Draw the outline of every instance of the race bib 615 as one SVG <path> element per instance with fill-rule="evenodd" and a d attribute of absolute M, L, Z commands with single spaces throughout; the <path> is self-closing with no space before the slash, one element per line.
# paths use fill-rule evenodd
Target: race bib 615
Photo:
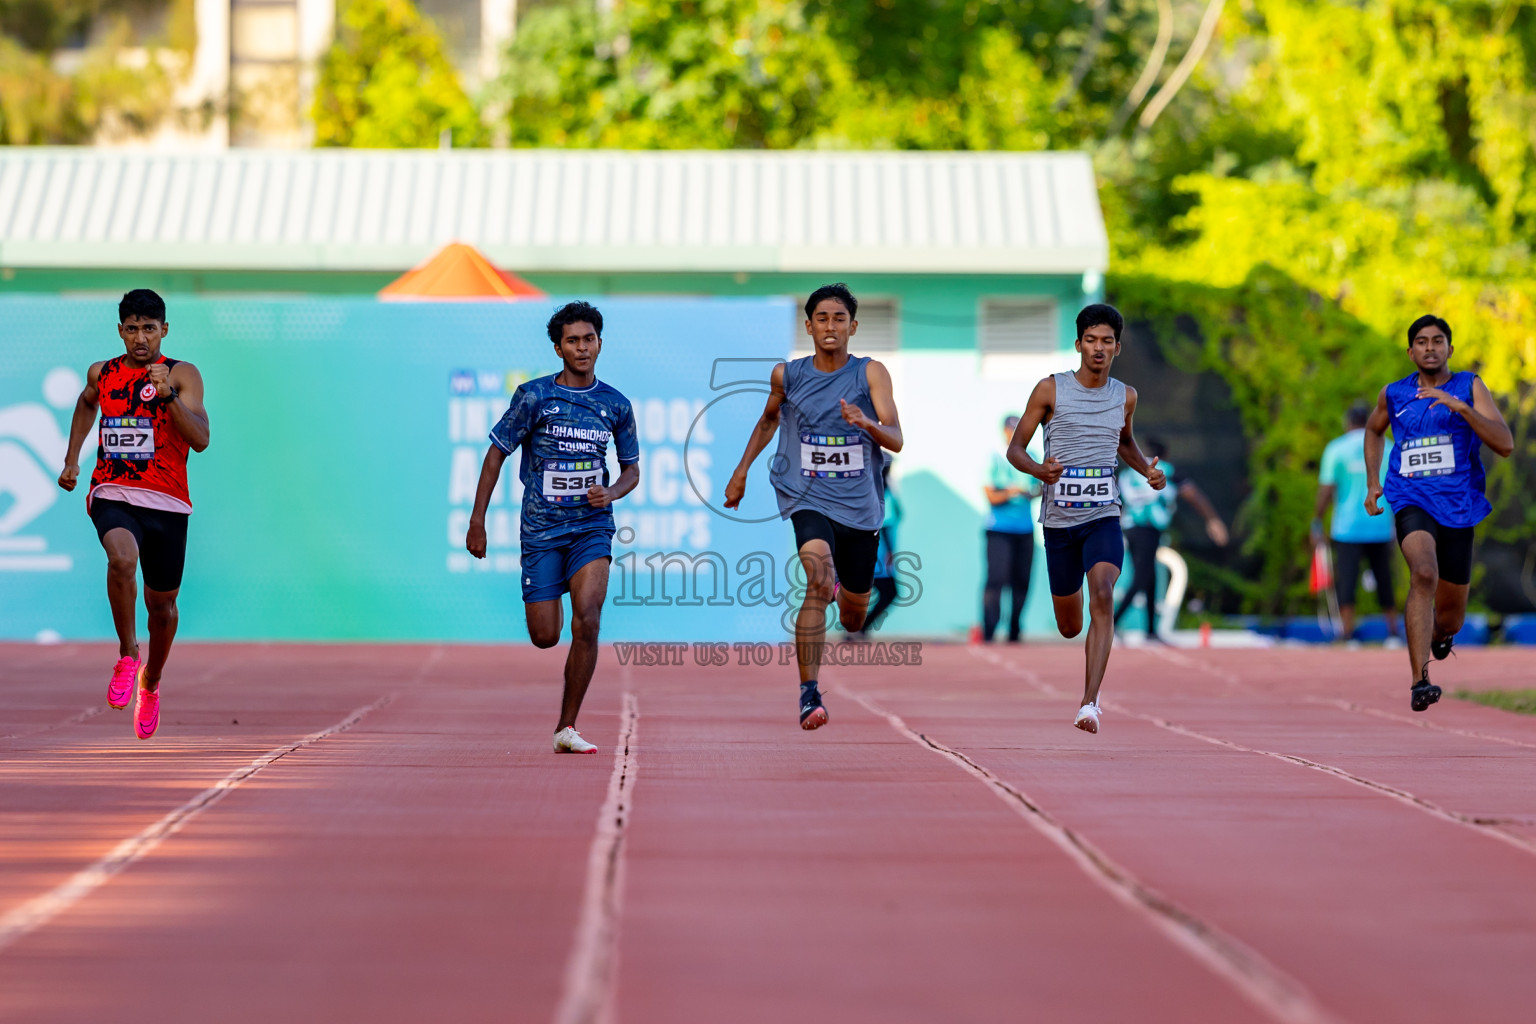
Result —
<path fill-rule="evenodd" d="M 1450 435 L 1438 435 L 1405 441 L 1401 446 L 1400 461 L 1400 475 L 1407 478 L 1427 477 L 1452 474 L 1456 468 L 1454 447 Z"/>

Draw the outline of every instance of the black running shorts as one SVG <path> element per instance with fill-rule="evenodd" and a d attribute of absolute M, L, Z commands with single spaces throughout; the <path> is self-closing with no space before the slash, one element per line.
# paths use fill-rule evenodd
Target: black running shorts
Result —
<path fill-rule="evenodd" d="M 93 498 L 90 504 L 90 516 L 100 538 L 104 538 L 108 531 L 119 528 L 127 530 L 136 539 L 145 589 L 160 592 L 178 591 L 182 581 L 189 518 L 187 514 L 142 507 L 118 501 Z"/>
<path fill-rule="evenodd" d="M 791 514 L 791 521 L 794 528 L 797 550 L 802 549 L 807 542 L 814 539 L 824 540 L 831 549 L 833 565 L 839 584 L 851 594 L 866 594 L 871 591 L 877 556 L 880 532 L 853 528 L 838 522 L 817 511 L 802 509 Z"/>
<path fill-rule="evenodd" d="M 1455 528 L 1442 525 L 1426 511 L 1416 506 L 1406 506 L 1395 511 L 1396 532 L 1400 546 L 1408 535 L 1414 532 L 1426 532 L 1435 540 L 1439 577 L 1442 581 L 1456 585 L 1469 585 L 1471 581 L 1474 531 L 1472 527 Z"/>

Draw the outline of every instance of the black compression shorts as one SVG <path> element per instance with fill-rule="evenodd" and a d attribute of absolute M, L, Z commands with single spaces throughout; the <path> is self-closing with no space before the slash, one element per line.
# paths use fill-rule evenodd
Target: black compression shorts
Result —
<path fill-rule="evenodd" d="M 811 539 L 824 540 L 831 549 L 833 565 L 839 584 L 851 594 L 867 594 L 871 591 L 878 550 L 880 531 L 861 530 L 844 525 L 817 511 L 802 509 L 791 514 L 798 551 Z"/>
<path fill-rule="evenodd" d="M 160 592 L 172 592 L 179 589 L 183 574 L 189 515 L 184 513 L 148 508 L 113 500 L 93 498 L 90 504 L 90 516 L 100 539 L 113 529 L 121 528 L 131 533 L 136 540 L 145 589 Z"/>
<path fill-rule="evenodd" d="M 1441 524 L 1426 511 L 1416 506 L 1406 506 L 1395 511 L 1395 523 L 1399 545 L 1413 532 L 1426 532 L 1435 540 L 1439 577 L 1442 581 L 1456 585 L 1467 585 L 1471 582 L 1474 531 L 1472 527 L 1448 527 Z"/>

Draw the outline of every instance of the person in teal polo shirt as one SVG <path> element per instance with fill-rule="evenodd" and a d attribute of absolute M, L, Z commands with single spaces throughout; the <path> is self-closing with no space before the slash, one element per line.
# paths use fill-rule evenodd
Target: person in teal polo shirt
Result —
<path fill-rule="evenodd" d="M 993 642 L 1001 616 L 1002 591 L 1006 588 L 1012 590 L 1007 640 L 1020 642 L 1022 620 L 1031 576 L 1034 545 L 1034 522 L 1031 501 L 1040 495 L 1040 489 L 1034 478 L 1013 467 L 999 450 L 991 456 L 984 492 L 990 507 L 985 530 L 986 556 L 986 579 L 983 598 L 982 641 Z M 1011 440 L 1019 421 L 1018 415 L 1009 415 L 1003 422 L 1005 448 Z"/>
<path fill-rule="evenodd" d="M 1156 557 L 1165 533 L 1172 523 L 1179 498 L 1186 500 L 1204 520 L 1207 534 L 1214 543 L 1224 547 L 1229 539 L 1227 527 L 1203 491 L 1166 459 L 1167 447 L 1161 440 L 1149 437 L 1143 446 L 1147 455 L 1157 459 L 1170 485 L 1156 491 L 1137 473 L 1125 467 L 1121 470 L 1118 481 L 1122 504 L 1121 524 L 1132 563 L 1132 579 L 1113 618 L 1117 626 L 1138 593 L 1144 595 L 1148 626 L 1146 634 L 1149 641 L 1168 642 L 1156 632 Z"/>
<path fill-rule="evenodd" d="M 1367 481 L 1364 448 L 1364 429 L 1372 410 L 1366 404 L 1356 404 L 1346 413 L 1346 433 L 1329 442 L 1322 455 L 1316 504 L 1311 534 L 1314 547 L 1323 543 L 1325 512 L 1332 506 L 1331 537 L 1335 564 L 1335 591 L 1342 621 L 1341 642 L 1349 639 L 1354 632 L 1357 590 L 1362 561 L 1367 561 L 1376 582 L 1378 601 L 1385 614 L 1390 638 L 1400 639 L 1392 574 L 1394 531 L 1392 515 L 1370 516 L 1366 510 Z M 1384 456 L 1381 474 L 1384 480 L 1388 463 Z"/>

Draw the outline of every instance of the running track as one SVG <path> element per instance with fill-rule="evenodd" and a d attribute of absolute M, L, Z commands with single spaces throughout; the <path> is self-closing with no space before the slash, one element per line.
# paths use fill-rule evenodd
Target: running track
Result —
<path fill-rule="evenodd" d="M 1094 738 L 1069 728 L 1082 672 L 1080 647 L 926 647 L 922 668 L 828 670 L 830 727 L 809 735 L 795 728 L 790 669 L 622 668 L 606 650 L 582 723 L 599 756 L 549 754 L 562 652 L 512 647 L 184 645 L 174 654 L 160 736 L 136 742 L 126 713 L 104 709 L 107 646 L 0 646 L 0 1019 L 8 1021 L 512 1021 L 516 1022 L 995 1021 L 1530 1021 L 1536 990 L 1536 720 L 1449 700 L 1421 716 L 1408 712 L 1402 652 L 1117 650 L 1105 692 L 1105 732 Z M 1435 673 L 1446 688 L 1530 685 L 1527 651 L 1468 650 Z"/>

